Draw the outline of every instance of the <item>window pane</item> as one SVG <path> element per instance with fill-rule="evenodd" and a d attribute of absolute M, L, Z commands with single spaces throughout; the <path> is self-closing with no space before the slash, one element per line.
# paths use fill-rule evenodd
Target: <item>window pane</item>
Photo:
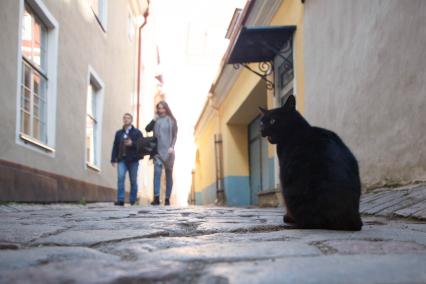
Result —
<path fill-rule="evenodd" d="M 31 94 L 29 89 L 24 88 L 23 91 L 24 93 L 22 97 L 23 97 L 23 102 L 21 106 L 25 110 L 29 112 L 30 110 L 30 106 Z"/>
<path fill-rule="evenodd" d="M 87 92 L 87 114 L 92 115 L 90 116 L 95 117 L 94 108 L 94 88 L 92 84 L 89 84 Z"/>
<path fill-rule="evenodd" d="M 25 64 L 23 64 L 24 68 L 24 79 L 23 77 L 24 86 L 28 87 L 26 88 L 31 88 L 31 70 L 29 66 Z"/>
<path fill-rule="evenodd" d="M 32 137 L 38 140 L 42 140 L 39 138 L 41 138 L 40 133 L 40 121 L 36 118 L 34 118 L 33 121 L 33 133 Z"/>
<path fill-rule="evenodd" d="M 32 38 L 33 38 L 32 19 L 32 17 L 26 7 L 25 9 L 23 18 L 22 29 L 22 54 L 28 58 L 31 59 Z"/>
<path fill-rule="evenodd" d="M 29 135 L 30 135 L 30 115 L 27 113 L 23 111 L 21 111 L 21 131 L 26 134 Z"/>
<path fill-rule="evenodd" d="M 40 57 L 41 49 L 41 30 L 40 23 L 36 21 L 34 21 L 34 26 L 33 43 L 32 58 L 33 62 L 37 64 L 39 66 L 41 66 L 41 61 Z"/>
<path fill-rule="evenodd" d="M 34 94 L 35 94 L 39 95 L 40 93 L 40 77 L 36 72 L 33 77 L 33 90 Z"/>
<path fill-rule="evenodd" d="M 40 100 L 45 100 L 45 88 L 44 90 L 45 83 L 45 79 L 38 74 L 37 72 L 33 72 L 33 93 L 38 96 Z"/>
<path fill-rule="evenodd" d="M 97 119 L 97 113 L 96 109 L 97 105 L 97 100 L 96 102 L 97 97 L 96 93 L 93 92 L 97 90 L 94 89 L 94 87 L 92 87 L 91 106 L 91 112 L 93 116 L 97 121 L 98 117 Z"/>
<path fill-rule="evenodd" d="M 95 141 L 94 136 L 95 132 L 94 131 L 94 127 L 95 125 L 93 120 L 88 116 L 87 115 L 86 122 L 86 158 L 87 162 L 94 164 L 95 164 L 94 156 L 94 149 Z"/>
<path fill-rule="evenodd" d="M 33 115 L 34 117 L 39 119 L 40 117 L 40 110 L 39 105 L 34 103 L 33 106 Z"/>

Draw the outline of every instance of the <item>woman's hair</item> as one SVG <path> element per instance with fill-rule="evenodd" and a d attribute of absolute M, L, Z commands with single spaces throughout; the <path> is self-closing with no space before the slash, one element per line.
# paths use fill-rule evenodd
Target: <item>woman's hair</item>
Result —
<path fill-rule="evenodd" d="M 157 103 L 156 108 L 156 113 L 158 109 L 158 108 L 160 105 L 166 110 L 166 114 L 177 124 L 177 121 L 172 112 L 168 104 L 164 101 L 161 101 Z"/>

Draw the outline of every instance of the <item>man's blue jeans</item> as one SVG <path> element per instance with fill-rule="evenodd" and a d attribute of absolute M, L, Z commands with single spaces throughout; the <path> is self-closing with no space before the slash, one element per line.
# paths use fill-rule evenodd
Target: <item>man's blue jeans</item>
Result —
<path fill-rule="evenodd" d="M 154 196 L 159 198 L 160 194 L 161 179 L 163 164 L 161 160 L 155 157 L 154 162 Z M 173 184 L 173 180 L 172 173 L 173 172 L 172 168 L 167 168 L 166 166 L 165 170 L 166 180 L 166 198 L 170 198 L 171 193 Z"/>
<path fill-rule="evenodd" d="M 117 168 L 118 174 L 118 181 L 117 185 L 118 189 L 117 196 L 117 201 L 122 202 L 126 201 L 125 200 L 125 179 L 126 173 L 128 170 L 129 174 L 131 187 L 130 196 L 130 201 L 131 203 L 136 202 L 137 196 L 138 187 L 137 182 L 137 175 L 139 163 L 138 161 L 128 163 L 124 161 L 120 161 L 118 164 Z"/>

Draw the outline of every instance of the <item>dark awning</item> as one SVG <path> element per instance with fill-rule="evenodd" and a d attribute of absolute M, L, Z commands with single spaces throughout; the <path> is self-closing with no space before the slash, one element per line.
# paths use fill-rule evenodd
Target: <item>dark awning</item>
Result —
<path fill-rule="evenodd" d="M 291 38 L 297 26 L 263 26 L 261 27 L 243 27 L 239 34 L 237 39 L 232 49 L 227 63 L 230 64 L 256 62 L 271 61 L 282 48 L 285 42 L 290 38 Z"/>

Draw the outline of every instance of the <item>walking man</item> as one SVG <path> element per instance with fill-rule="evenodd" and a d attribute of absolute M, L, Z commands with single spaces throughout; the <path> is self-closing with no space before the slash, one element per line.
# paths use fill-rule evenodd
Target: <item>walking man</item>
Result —
<path fill-rule="evenodd" d="M 131 188 L 130 193 L 130 204 L 134 205 L 136 201 L 138 188 L 137 181 L 137 175 L 139 163 L 139 158 L 137 154 L 137 141 L 143 137 L 143 135 L 139 129 L 135 128 L 132 124 L 133 116 L 129 113 L 125 113 L 123 116 L 123 127 L 116 132 L 112 150 L 111 163 L 114 168 L 117 163 L 117 172 L 118 176 L 117 185 L 117 201 L 113 204 L 120 206 L 124 206 L 125 200 L 125 180 L 126 172 L 129 172 Z"/>

